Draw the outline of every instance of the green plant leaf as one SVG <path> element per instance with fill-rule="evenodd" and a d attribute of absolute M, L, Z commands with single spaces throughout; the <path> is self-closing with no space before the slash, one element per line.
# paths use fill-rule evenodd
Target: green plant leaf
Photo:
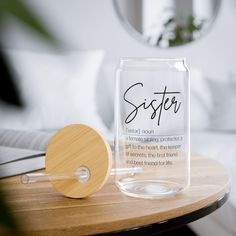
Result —
<path fill-rule="evenodd" d="M 4 56 L 0 49 L 0 99 L 5 102 L 10 104 L 18 106 L 22 106 L 22 101 L 20 96 L 12 74 L 9 66 Z"/>
<path fill-rule="evenodd" d="M 58 41 L 44 26 L 38 18 L 34 16 L 31 9 L 29 9 L 25 3 L 21 0 L 0 0 L 0 11 L 1 19 L 4 19 L 4 15 L 8 14 L 9 15 L 14 16 L 17 20 L 21 22 L 40 35 L 46 40 L 51 43 L 56 47 L 60 47 L 60 43 Z"/>

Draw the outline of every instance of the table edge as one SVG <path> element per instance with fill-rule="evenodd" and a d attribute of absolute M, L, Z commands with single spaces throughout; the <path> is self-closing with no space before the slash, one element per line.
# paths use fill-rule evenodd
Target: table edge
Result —
<path fill-rule="evenodd" d="M 230 192 L 231 191 L 227 191 L 222 197 L 218 199 L 214 202 L 208 205 L 193 212 L 188 213 L 171 219 L 159 222 L 146 225 L 138 227 L 125 229 L 126 230 L 121 230 L 109 232 L 97 234 L 98 235 L 104 236 L 113 235 L 123 235 L 121 236 L 130 235 L 143 235 L 147 234 L 148 235 L 154 233 L 159 233 L 170 230 L 171 229 L 177 228 L 197 220 L 212 213 L 213 212 L 218 209 L 226 203 L 229 198 Z"/>

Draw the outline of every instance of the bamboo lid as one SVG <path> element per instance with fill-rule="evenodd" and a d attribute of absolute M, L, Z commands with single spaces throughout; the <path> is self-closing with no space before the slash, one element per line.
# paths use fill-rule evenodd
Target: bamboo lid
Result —
<path fill-rule="evenodd" d="M 112 165 L 112 155 L 110 147 L 106 140 L 94 129 L 86 125 L 80 124 L 73 124 L 60 129 L 53 137 L 50 141 L 46 153 L 46 160 L 45 158 L 46 171 L 53 185 L 59 192 L 68 197 L 75 198 L 82 198 L 90 195 L 98 191 L 105 183 L 109 175 Z M 62 180 L 56 180 L 50 177 L 56 176 L 64 178 Z M 81 173 L 80 178 L 79 179 L 77 173 Z"/>

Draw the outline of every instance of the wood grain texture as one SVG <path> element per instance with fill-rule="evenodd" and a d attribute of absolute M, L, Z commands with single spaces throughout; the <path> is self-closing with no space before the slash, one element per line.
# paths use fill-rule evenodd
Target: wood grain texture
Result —
<path fill-rule="evenodd" d="M 49 143 L 47 148 L 45 161 L 46 171 L 49 176 L 66 176 L 71 179 L 59 180 L 51 180 L 51 182 L 58 191 L 68 197 L 75 198 L 82 198 L 90 195 L 96 192 L 103 187 L 109 176 L 112 165 L 112 153 L 109 145 L 105 139 L 94 129 L 86 125 L 80 124 L 73 124 L 60 129 L 52 138 Z M 79 167 L 84 167 L 89 170 L 90 174 L 88 181 L 82 183 L 75 178 L 75 174 Z"/>
<path fill-rule="evenodd" d="M 29 235 L 84 235 L 108 232 L 142 226 L 163 221 L 184 215 L 203 208 L 223 197 L 229 190 L 229 177 L 227 172 L 223 166 L 217 162 L 204 157 L 196 156 L 192 156 L 191 161 L 191 186 L 183 193 L 171 198 L 166 199 L 150 200 L 140 199 L 129 197 L 121 193 L 114 184 L 114 179 L 110 178 L 101 190 L 90 197 L 83 199 L 71 199 L 64 197 L 55 190 L 50 183 L 40 183 L 32 185 L 21 185 L 19 182 L 19 176 L 1 180 L 8 192 L 8 201 L 11 205 L 15 215 L 22 223 L 22 230 Z"/>

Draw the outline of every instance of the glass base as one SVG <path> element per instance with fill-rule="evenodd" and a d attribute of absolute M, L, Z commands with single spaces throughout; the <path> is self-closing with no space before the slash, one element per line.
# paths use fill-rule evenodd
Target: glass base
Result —
<path fill-rule="evenodd" d="M 172 196 L 184 190 L 184 188 L 182 185 L 172 182 L 165 181 L 151 180 L 135 180 L 137 181 L 132 181 L 124 182 L 118 181 L 117 183 L 120 190 L 124 193 L 132 197 L 145 198 L 151 199 L 168 197 Z"/>

